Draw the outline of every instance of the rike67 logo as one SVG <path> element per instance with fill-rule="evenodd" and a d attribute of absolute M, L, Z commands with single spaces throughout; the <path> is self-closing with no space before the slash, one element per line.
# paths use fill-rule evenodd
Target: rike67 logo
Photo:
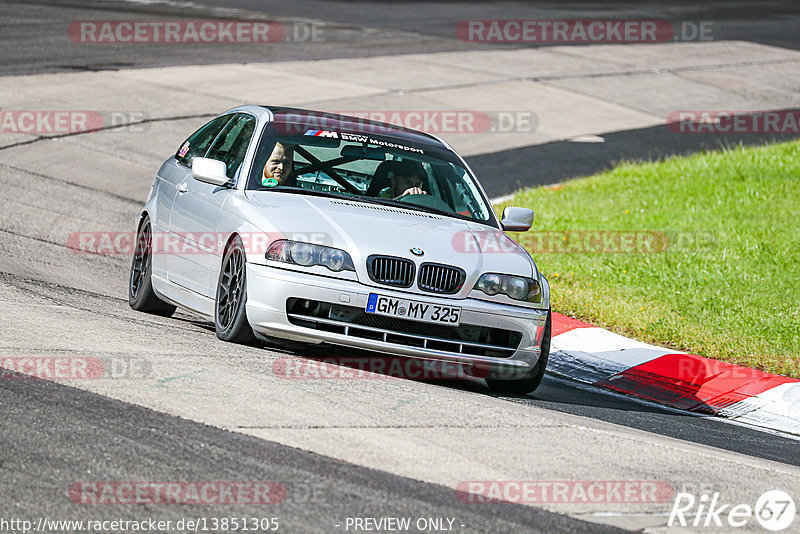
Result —
<path fill-rule="evenodd" d="M 770 490 L 761 495 L 753 506 L 747 503 L 737 504 L 725 503 L 720 498 L 720 493 L 716 492 L 711 495 L 704 493 L 697 499 L 692 493 L 677 493 L 668 522 L 669 527 L 692 527 L 693 532 L 706 527 L 716 532 L 720 527 L 730 528 L 753 527 L 753 519 L 765 529 L 775 532 L 786 530 L 793 523 L 796 515 L 796 507 L 791 495 L 781 490 Z"/>

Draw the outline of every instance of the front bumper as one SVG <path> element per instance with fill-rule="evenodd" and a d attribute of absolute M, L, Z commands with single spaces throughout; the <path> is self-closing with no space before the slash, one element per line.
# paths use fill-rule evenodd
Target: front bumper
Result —
<path fill-rule="evenodd" d="M 252 328 L 262 335 L 308 343 L 327 343 L 407 357 L 460 363 L 484 370 L 492 377 L 519 378 L 527 374 L 539 359 L 541 342 L 548 311 L 500 304 L 470 299 L 447 299 L 428 294 L 399 292 L 387 287 L 364 286 L 358 282 L 307 274 L 295 271 L 247 263 L 247 317 Z M 294 314 L 292 323 L 287 312 L 287 300 L 292 299 L 307 299 L 344 307 L 366 309 L 369 292 L 393 297 L 416 300 L 437 305 L 461 306 L 461 324 L 520 332 L 521 338 L 517 347 L 505 349 L 502 357 L 473 354 L 469 352 L 481 352 L 486 345 L 469 341 L 441 340 L 405 332 L 364 327 L 347 328 L 347 323 L 319 319 L 325 329 L 302 326 L 310 321 L 298 321 Z M 331 328 L 337 324 L 342 327 Z"/>

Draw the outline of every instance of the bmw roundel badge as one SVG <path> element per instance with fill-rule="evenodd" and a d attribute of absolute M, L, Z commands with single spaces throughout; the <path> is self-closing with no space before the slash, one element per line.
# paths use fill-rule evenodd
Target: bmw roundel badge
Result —
<path fill-rule="evenodd" d="M 413 254 L 417 256 L 421 256 L 424 255 L 424 251 L 422 249 L 418 248 L 411 248 L 410 251 Z"/>

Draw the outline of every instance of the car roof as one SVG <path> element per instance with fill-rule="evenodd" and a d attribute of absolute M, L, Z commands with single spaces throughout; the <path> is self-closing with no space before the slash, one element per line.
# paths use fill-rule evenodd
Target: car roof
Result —
<path fill-rule="evenodd" d="M 377 135 L 411 143 L 431 145 L 447 150 L 451 150 L 448 146 L 435 136 L 419 131 L 393 124 L 371 120 L 367 118 L 339 114 L 334 112 L 327 112 L 288 107 L 270 106 L 259 106 L 272 112 L 274 121 L 301 124 L 308 127 L 336 131 L 345 131 L 349 133 Z"/>

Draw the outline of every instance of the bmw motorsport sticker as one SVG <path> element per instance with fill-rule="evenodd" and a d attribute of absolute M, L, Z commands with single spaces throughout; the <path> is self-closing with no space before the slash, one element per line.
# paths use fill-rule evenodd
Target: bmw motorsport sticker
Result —
<path fill-rule="evenodd" d="M 345 141 L 353 141 L 361 143 L 367 143 L 390 148 L 394 148 L 410 152 L 424 154 L 423 150 L 392 141 L 382 140 L 363 134 L 353 134 L 342 132 L 341 133 L 334 131 L 311 129 L 307 129 L 303 136 L 309 136 L 336 139 L 340 138 Z"/>

